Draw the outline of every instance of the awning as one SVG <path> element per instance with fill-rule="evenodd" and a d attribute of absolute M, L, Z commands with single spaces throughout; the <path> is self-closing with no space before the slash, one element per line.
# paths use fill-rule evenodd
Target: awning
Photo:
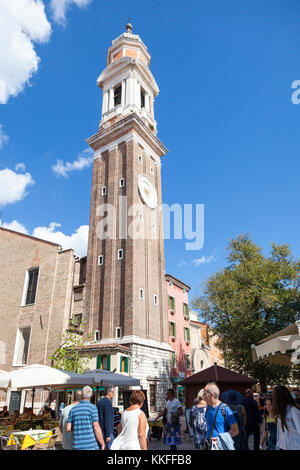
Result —
<path fill-rule="evenodd" d="M 254 362 L 264 358 L 278 354 L 292 354 L 291 361 L 297 360 L 296 357 L 300 352 L 300 321 L 298 321 L 286 328 L 262 340 L 256 345 L 251 345 L 252 353 L 252 357 Z"/>

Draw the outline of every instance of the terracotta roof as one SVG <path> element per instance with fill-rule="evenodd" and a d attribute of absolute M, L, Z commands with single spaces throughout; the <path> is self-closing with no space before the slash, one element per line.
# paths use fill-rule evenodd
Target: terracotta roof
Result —
<path fill-rule="evenodd" d="M 170 280 L 171 281 L 176 285 L 179 287 L 188 291 L 192 288 L 186 284 L 182 281 L 169 274 L 165 274 L 165 276 L 166 280 Z"/>
<path fill-rule="evenodd" d="M 216 365 L 210 367 L 183 380 L 181 384 L 185 385 L 192 384 L 201 384 L 209 382 L 224 383 L 239 383 L 243 384 L 248 383 L 249 385 L 256 383 L 256 380 L 250 377 Z"/>

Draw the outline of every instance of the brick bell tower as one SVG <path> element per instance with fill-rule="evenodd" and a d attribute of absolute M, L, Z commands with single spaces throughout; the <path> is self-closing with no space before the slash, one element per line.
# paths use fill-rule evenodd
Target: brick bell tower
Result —
<path fill-rule="evenodd" d="M 156 122 L 154 118 L 154 100 L 159 91 L 157 84 L 149 69 L 150 55 L 140 37 L 132 33 L 132 24 L 127 24 L 125 32 L 112 42 L 112 46 L 108 50 L 107 65 L 97 82 L 103 94 L 102 115 L 98 132 L 87 140 L 94 153 L 86 279 L 85 307 L 84 322 L 89 333 L 94 337 L 100 348 L 110 347 L 110 355 L 116 355 L 120 347 L 128 348 L 129 373 L 140 380 L 143 388 L 154 394 L 157 405 L 163 400 L 165 389 L 169 386 L 170 366 L 170 348 L 168 344 L 167 310 L 162 212 L 161 171 L 161 158 L 167 151 L 156 135 Z"/>

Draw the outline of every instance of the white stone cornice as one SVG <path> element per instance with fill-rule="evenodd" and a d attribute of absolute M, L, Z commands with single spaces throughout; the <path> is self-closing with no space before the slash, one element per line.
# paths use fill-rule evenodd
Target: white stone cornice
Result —
<path fill-rule="evenodd" d="M 113 144 L 115 141 L 123 136 L 123 140 L 125 140 L 127 130 L 129 135 L 130 131 L 135 131 L 136 135 L 144 142 L 143 146 L 148 149 L 150 153 L 158 157 L 166 154 L 167 150 L 161 142 L 148 128 L 136 113 L 132 113 L 106 129 L 101 129 L 95 134 L 85 141 L 96 151 L 107 145 Z M 101 146 L 101 142 L 108 142 Z M 117 136 L 121 133 L 120 137 Z"/>
<path fill-rule="evenodd" d="M 130 344 L 135 344 L 145 346 L 151 348 L 158 349 L 166 351 L 173 352 L 173 350 L 168 343 L 162 343 L 154 340 L 141 338 L 141 337 L 133 335 L 129 335 L 131 336 L 126 336 L 120 339 L 112 338 L 103 339 L 96 343 L 99 344 L 97 345 L 106 344 L 104 345 L 116 344 L 116 342 L 120 345 Z M 91 343 L 87 342 L 86 344 L 95 344 L 95 343 Z"/>

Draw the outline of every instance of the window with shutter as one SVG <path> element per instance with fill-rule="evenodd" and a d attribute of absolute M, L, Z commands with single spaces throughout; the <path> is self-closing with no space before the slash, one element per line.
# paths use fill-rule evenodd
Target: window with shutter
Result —
<path fill-rule="evenodd" d="M 175 352 L 171 352 L 171 367 L 174 368 L 176 367 L 176 356 Z"/>
<path fill-rule="evenodd" d="M 183 302 L 183 307 L 184 317 L 185 319 L 189 319 L 189 308 L 188 304 L 184 303 Z"/>

